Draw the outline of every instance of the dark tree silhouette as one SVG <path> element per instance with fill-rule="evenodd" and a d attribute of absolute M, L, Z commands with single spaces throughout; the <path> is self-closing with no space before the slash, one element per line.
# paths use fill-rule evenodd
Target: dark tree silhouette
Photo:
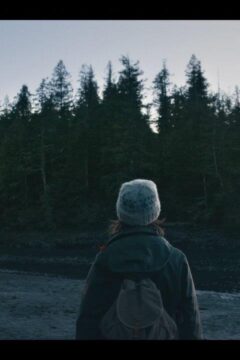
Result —
<path fill-rule="evenodd" d="M 146 90 L 142 71 L 139 66 L 139 62 L 132 62 L 126 55 L 120 58 L 121 70 L 115 75 L 110 61 L 101 95 L 92 66 L 83 66 L 80 72 L 79 87 L 74 100 L 70 76 L 62 60 L 55 66 L 51 79 L 46 78 L 42 80 L 35 94 L 30 94 L 27 86 L 23 85 L 13 102 L 7 101 L 1 105 L 0 118 L 0 220 L 3 228 L 14 229 L 40 229 L 81 228 L 92 229 L 96 226 L 104 226 L 109 218 L 115 218 L 115 201 L 121 183 L 136 178 L 150 178 L 158 184 L 161 199 L 164 206 L 162 213 L 168 220 L 185 221 L 219 224 L 226 226 L 239 226 L 240 199 L 239 195 L 240 159 L 239 139 L 240 135 L 240 105 L 239 90 L 237 86 L 233 96 L 226 95 L 220 90 L 216 93 L 211 93 L 200 62 L 194 54 L 188 63 L 186 71 L 186 84 L 180 88 L 170 82 L 170 74 L 165 62 L 153 81 L 154 104 L 146 104 Z M 154 107 L 157 111 L 157 133 L 149 126 L 153 122 L 151 111 Z"/>

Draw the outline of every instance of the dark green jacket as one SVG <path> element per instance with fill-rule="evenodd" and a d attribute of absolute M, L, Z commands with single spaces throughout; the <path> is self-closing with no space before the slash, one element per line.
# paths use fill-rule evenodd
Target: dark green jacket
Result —
<path fill-rule="evenodd" d="M 115 300 L 119 292 L 122 280 L 129 274 L 135 273 L 142 274 L 146 274 L 154 280 L 161 292 L 164 306 L 169 314 L 175 321 L 178 327 L 180 339 L 202 339 L 202 332 L 198 304 L 194 285 L 190 269 L 185 255 L 157 233 L 153 226 L 135 226 L 130 229 L 121 231 L 118 235 L 113 236 L 105 249 L 97 254 L 96 258 L 88 274 L 85 287 L 83 291 L 76 327 L 76 339 L 102 339 L 99 327 L 100 322 L 103 316 Z"/>

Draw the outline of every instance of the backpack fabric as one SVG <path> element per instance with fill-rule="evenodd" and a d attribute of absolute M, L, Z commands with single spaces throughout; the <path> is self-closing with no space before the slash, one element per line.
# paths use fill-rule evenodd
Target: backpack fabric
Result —
<path fill-rule="evenodd" d="M 124 279 L 119 293 L 117 298 L 110 308 L 103 317 L 100 325 L 101 331 L 105 339 L 134 340 L 163 340 L 178 339 L 178 334 L 177 325 L 164 308 L 160 291 L 155 284 L 150 278 L 145 278 L 136 280 L 132 279 Z"/>

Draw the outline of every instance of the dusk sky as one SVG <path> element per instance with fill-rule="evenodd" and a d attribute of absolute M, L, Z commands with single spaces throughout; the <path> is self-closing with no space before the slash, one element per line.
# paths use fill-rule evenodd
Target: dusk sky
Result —
<path fill-rule="evenodd" d="M 27 84 L 31 93 L 35 92 L 42 79 L 46 77 L 51 77 L 53 70 L 59 60 L 62 59 L 72 77 L 72 83 L 75 89 L 78 85 L 79 72 L 83 64 L 92 65 L 101 91 L 106 71 L 106 64 L 111 60 L 116 78 L 121 67 L 119 59 L 122 55 L 128 55 L 133 62 L 140 60 L 140 67 L 144 72 L 143 78 L 147 78 L 146 86 L 151 88 L 153 79 L 160 70 L 164 59 L 171 74 L 171 81 L 178 86 L 185 84 L 185 70 L 191 56 L 194 53 L 201 62 L 206 77 L 211 86 L 210 90 L 217 91 L 218 77 L 221 89 L 231 95 L 236 85 L 240 85 L 240 20 L 145 20 L 67 20 L 30 20 L 0 20 L 0 104 L 7 94 L 11 101 L 23 84 Z"/>

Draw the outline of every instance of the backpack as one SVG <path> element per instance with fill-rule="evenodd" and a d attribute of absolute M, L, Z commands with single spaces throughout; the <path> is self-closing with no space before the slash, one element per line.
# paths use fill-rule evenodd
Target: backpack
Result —
<path fill-rule="evenodd" d="M 161 293 L 154 282 L 149 278 L 143 278 L 139 280 L 127 278 L 123 280 L 118 296 L 116 300 L 105 314 L 101 320 L 100 327 L 102 334 L 105 339 L 134 340 L 163 340 L 178 339 L 178 332 L 176 324 L 166 311 L 163 305 Z"/>

